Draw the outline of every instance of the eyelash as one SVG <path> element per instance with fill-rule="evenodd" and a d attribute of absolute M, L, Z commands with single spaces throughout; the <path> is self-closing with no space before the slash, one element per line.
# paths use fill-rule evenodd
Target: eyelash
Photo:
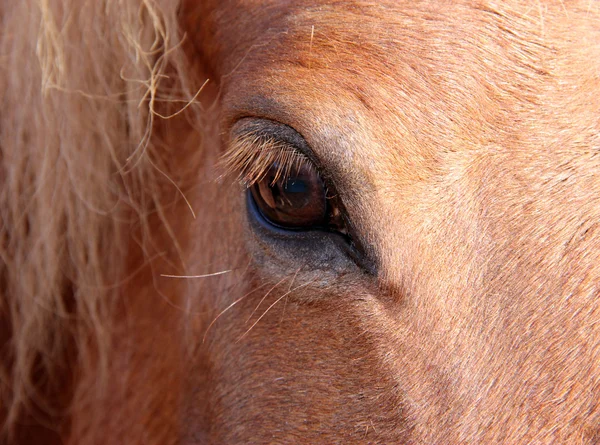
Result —
<path fill-rule="evenodd" d="M 251 133 L 247 135 L 237 137 L 233 140 L 230 147 L 223 156 L 220 162 L 226 176 L 233 175 L 247 188 L 262 180 L 272 167 L 276 166 L 276 174 L 273 180 L 273 184 L 283 177 L 289 176 L 291 172 L 302 167 L 316 168 L 308 157 L 293 147 L 287 144 L 273 139 Z"/>

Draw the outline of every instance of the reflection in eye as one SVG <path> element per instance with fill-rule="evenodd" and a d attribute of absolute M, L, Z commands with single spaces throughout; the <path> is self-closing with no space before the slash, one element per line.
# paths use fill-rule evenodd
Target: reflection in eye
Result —
<path fill-rule="evenodd" d="M 273 224 L 284 228 L 297 229 L 315 228 L 319 227 L 325 228 L 327 224 L 327 207 L 326 188 L 317 171 L 309 162 L 289 168 L 287 174 L 280 174 L 280 166 L 274 163 L 262 178 L 251 186 L 250 190 L 255 201 L 263 216 Z"/>

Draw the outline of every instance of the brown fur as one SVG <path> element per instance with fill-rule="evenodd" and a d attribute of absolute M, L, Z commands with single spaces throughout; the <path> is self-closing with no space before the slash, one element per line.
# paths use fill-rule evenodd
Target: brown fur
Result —
<path fill-rule="evenodd" d="M 0 2 L 0 299 L 1 443 L 201 443 L 421 443 L 425 444 L 538 443 L 592 444 L 600 442 L 600 328 L 599 282 L 600 154 L 600 11 L 595 1 L 486 1 L 278 2 L 116 0 L 84 3 L 65 0 Z M 223 174 L 221 155 L 229 149 L 229 165 L 251 181 L 267 167 L 273 152 L 248 153 L 253 141 L 236 139 L 235 122 L 249 116 L 285 123 L 302 135 L 330 176 L 376 269 L 371 275 L 338 253 L 336 245 L 325 240 L 312 249 L 263 236 L 251 228 L 239 183 Z"/>

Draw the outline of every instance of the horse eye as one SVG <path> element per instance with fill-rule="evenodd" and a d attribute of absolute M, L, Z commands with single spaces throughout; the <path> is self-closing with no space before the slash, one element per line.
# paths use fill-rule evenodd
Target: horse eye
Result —
<path fill-rule="evenodd" d="M 325 184 L 316 170 L 312 165 L 307 163 L 293 168 L 282 174 L 279 165 L 274 163 L 264 177 L 251 186 L 250 190 L 253 198 L 258 208 L 266 219 L 274 225 L 289 229 L 304 230 L 312 228 L 323 228 L 327 226 L 328 210 Z"/>

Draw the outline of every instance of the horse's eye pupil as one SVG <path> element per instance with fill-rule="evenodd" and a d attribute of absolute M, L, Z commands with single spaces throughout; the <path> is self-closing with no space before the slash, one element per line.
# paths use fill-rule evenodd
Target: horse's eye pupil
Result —
<path fill-rule="evenodd" d="M 275 225 L 290 229 L 324 228 L 327 223 L 327 203 L 325 186 L 318 173 L 311 165 L 305 165 L 294 168 L 286 175 L 278 175 L 278 165 L 273 165 L 268 173 L 250 188 L 253 198 L 264 217 Z"/>
<path fill-rule="evenodd" d="M 285 186 L 285 190 L 289 193 L 306 193 L 308 190 L 308 186 L 304 180 L 297 178 L 289 178 L 286 182 Z"/>

